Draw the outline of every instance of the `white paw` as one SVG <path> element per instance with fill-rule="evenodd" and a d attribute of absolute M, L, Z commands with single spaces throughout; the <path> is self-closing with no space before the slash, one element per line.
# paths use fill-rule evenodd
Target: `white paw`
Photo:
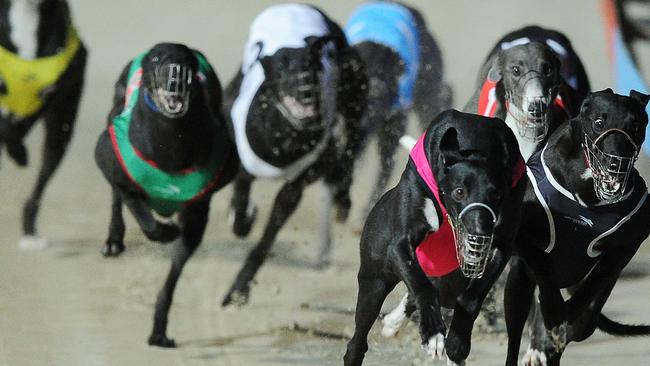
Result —
<path fill-rule="evenodd" d="M 459 364 L 451 360 L 447 357 L 447 366 L 465 366 L 465 361 L 463 361 Z"/>
<path fill-rule="evenodd" d="M 547 358 L 544 352 L 536 349 L 533 349 L 529 347 L 522 359 L 521 366 L 547 366 Z"/>
<path fill-rule="evenodd" d="M 21 250 L 41 250 L 49 246 L 49 244 L 46 238 L 42 237 L 29 235 L 24 235 L 26 236 L 21 237 L 19 241 L 18 246 Z"/>
<path fill-rule="evenodd" d="M 391 338 L 396 335 L 403 324 L 406 317 L 405 311 L 408 295 L 409 294 L 405 294 L 399 304 L 388 314 L 382 319 L 383 327 L 381 333 L 383 337 Z"/>
<path fill-rule="evenodd" d="M 400 137 L 399 142 L 400 144 L 405 150 L 410 151 L 414 147 L 418 140 L 408 135 L 403 135 L 405 136 Z"/>
<path fill-rule="evenodd" d="M 423 345 L 424 349 L 430 357 L 434 360 L 437 358 L 441 360 L 445 357 L 445 338 L 443 334 L 439 333 L 429 339 L 427 343 Z"/>

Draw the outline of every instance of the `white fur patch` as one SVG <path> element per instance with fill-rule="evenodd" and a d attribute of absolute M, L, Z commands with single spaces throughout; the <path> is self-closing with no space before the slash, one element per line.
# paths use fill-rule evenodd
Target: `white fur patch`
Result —
<path fill-rule="evenodd" d="M 397 334 L 403 323 L 406 318 L 406 306 L 408 295 L 409 294 L 405 294 L 399 304 L 388 314 L 382 319 L 383 327 L 381 333 L 383 337 L 392 338 Z"/>
<path fill-rule="evenodd" d="M 530 157 L 537 149 L 539 144 L 525 139 L 521 137 L 518 131 L 517 122 L 515 118 L 510 114 L 512 113 L 507 113 L 506 117 L 505 122 L 508 126 L 513 132 L 517 140 L 519 147 L 521 155 L 526 162 Z M 515 108 L 514 106 L 510 106 L 510 108 Z"/>
<path fill-rule="evenodd" d="M 522 359 L 522 366 L 547 366 L 547 358 L 544 352 L 529 347 Z"/>
<path fill-rule="evenodd" d="M 417 139 L 414 138 L 408 135 L 403 135 L 405 136 L 400 137 L 399 142 L 402 147 L 406 150 L 410 152 L 413 148 L 417 142 Z"/>
<path fill-rule="evenodd" d="M 427 343 L 423 345 L 423 348 L 434 361 L 437 358 L 441 360 L 445 357 L 445 338 L 443 334 L 439 333 L 430 338 Z"/>
<path fill-rule="evenodd" d="M 428 198 L 425 198 L 423 213 L 433 232 L 439 230 L 439 224 L 438 215 L 432 200 Z"/>
<path fill-rule="evenodd" d="M 18 56 L 25 59 L 32 59 L 36 58 L 38 46 L 38 40 L 37 33 L 40 20 L 39 7 L 41 0 L 12 0 L 8 15 L 8 19 L 11 27 L 10 36 L 12 43 L 16 46 Z"/>
<path fill-rule="evenodd" d="M 24 250 L 41 250 L 46 248 L 50 245 L 47 239 L 43 237 L 34 236 L 30 235 L 24 235 L 19 241 L 18 245 L 19 249 Z"/>
<path fill-rule="evenodd" d="M 592 169 L 588 168 L 580 175 L 581 179 L 586 180 L 587 180 L 593 177 L 593 174 Z"/>

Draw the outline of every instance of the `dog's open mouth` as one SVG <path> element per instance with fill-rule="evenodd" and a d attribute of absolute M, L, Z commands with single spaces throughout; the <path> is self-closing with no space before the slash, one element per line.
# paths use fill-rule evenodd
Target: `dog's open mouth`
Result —
<path fill-rule="evenodd" d="M 544 140 L 548 134 L 549 126 L 548 119 L 550 100 L 550 96 L 527 97 L 521 96 L 511 96 L 509 98 L 509 104 L 508 113 L 512 115 L 517 122 L 517 129 L 520 136 L 524 139 L 533 142 L 538 143 Z"/>
<path fill-rule="evenodd" d="M 583 143 L 583 147 L 587 161 L 592 171 L 595 192 L 597 197 L 604 202 L 613 203 L 620 201 L 624 196 L 626 186 L 637 158 L 639 149 L 632 138 L 625 132 L 621 130 L 609 130 L 600 135 L 594 142 L 585 133 L 585 139 Z M 605 152 L 597 145 L 601 138 L 610 132 L 621 133 L 627 137 L 634 149 L 634 156 L 622 156 Z"/>
<path fill-rule="evenodd" d="M 315 103 L 304 104 L 300 102 L 295 98 L 291 96 L 286 95 L 281 98 L 281 103 L 288 113 L 294 118 L 300 120 L 314 118 L 317 114 L 317 109 Z"/>

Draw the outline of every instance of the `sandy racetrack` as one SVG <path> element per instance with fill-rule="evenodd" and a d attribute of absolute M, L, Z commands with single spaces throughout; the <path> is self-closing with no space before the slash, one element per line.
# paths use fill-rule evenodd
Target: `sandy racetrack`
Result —
<path fill-rule="evenodd" d="M 225 85 L 238 67 L 250 20 L 271 1 L 242 0 L 235 3 L 223 1 L 122 0 L 104 1 L 71 0 L 75 22 L 90 52 L 85 93 L 72 146 L 45 195 L 39 223 L 40 233 L 48 238 L 52 246 L 41 251 L 19 251 L 18 246 L 21 204 L 29 192 L 40 161 L 41 126 L 29 136 L 30 168 L 21 171 L 3 156 L 0 174 L 0 343 L 0 365 L 289 365 L 341 365 L 346 339 L 352 333 L 358 259 L 358 238 L 352 232 L 358 210 L 365 202 L 376 167 L 375 149 L 371 149 L 356 176 L 353 199 L 355 209 L 349 225 L 336 225 L 333 267 L 322 272 L 310 268 L 316 252 L 319 184 L 309 189 L 297 213 L 280 233 L 271 258 L 258 275 L 249 306 L 238 310 L 220 308 L 219 304 L 249 248 L 256 242 L 266 221 L 272 197 L 279 184 L 260 180 L 253 186 L 253 198 L 260 208 L 259 219 L 249 239 L 237 240 L 225 224 L 229 188 L 213 197 L 210 223 L 202 245 L 187 266 L 178 287 L 170 315 L 169 335 L 175 338 L 180 347 L 174 350 L 161 350 L 145 345 L 152 321 L 154 297 L 168 270 L 170 248 L 148 242 L 127 213 L 127 250 L 119 259 L 103 259 L 98 251 L 106 236 L 110 203 L 109 189 L 92 160 L 95 141 L 105 122 L 113 92 L 112 87 L 122 67 L 134 55 L 158 41 L 180 41 L 204 51 Z M 421 8 L 441 46 L 450 82 L 455 87 L 456 107 L 461 107 L 470 95 L 480 63 L 493 44 L 504 32 L 531 22 L 566 31 L 585 64 L 594 89 L 607 88 L 611 83 L 597 1 L 419 1 L 408 1 Z M 649 365 L 648 339 L 618 339 L 598 332 L 589 341 L 570 345 L 563 359 L 565 365 Z M 650 323 L 648 308 L 650 301 L 650 249 L 647 242 L 630 265 L 634 276 L 619 282 L 605 312 L 620 321 Z M 382 339 L 375 325 L 365 365 L 419 365 L 425 361 L 414 326 L 409 326 L 397 339 Z M 476 338 L 468 365 L 500 365 L 505 360 L 505 336 L 484 336 Z M 315 1 L 336 20 L 344 22 L 358 1 Z M 403 152 L 397 169 L 401 170 L 407 156 Z M 394 295 L 384 309 L 396 302 Z M 648 159 L 639 163 L 648 168 Z"/>

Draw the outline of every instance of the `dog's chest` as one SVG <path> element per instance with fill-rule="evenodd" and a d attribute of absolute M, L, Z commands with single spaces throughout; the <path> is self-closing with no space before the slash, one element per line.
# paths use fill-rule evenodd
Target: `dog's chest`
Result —
<path fill-rule="evenodd" d="M 519 134 L 517 126 L 517 122 L 515 118 L 509 113 L 507 113 L 505 121 L 508 126 L 513 132 L 517 140 L 519 146 L 520 152 L 525 161 L 529 159 L 535 151 L 537 151 L 539 147 L 539 143 L 534 142 L 526 140 Z"/>

